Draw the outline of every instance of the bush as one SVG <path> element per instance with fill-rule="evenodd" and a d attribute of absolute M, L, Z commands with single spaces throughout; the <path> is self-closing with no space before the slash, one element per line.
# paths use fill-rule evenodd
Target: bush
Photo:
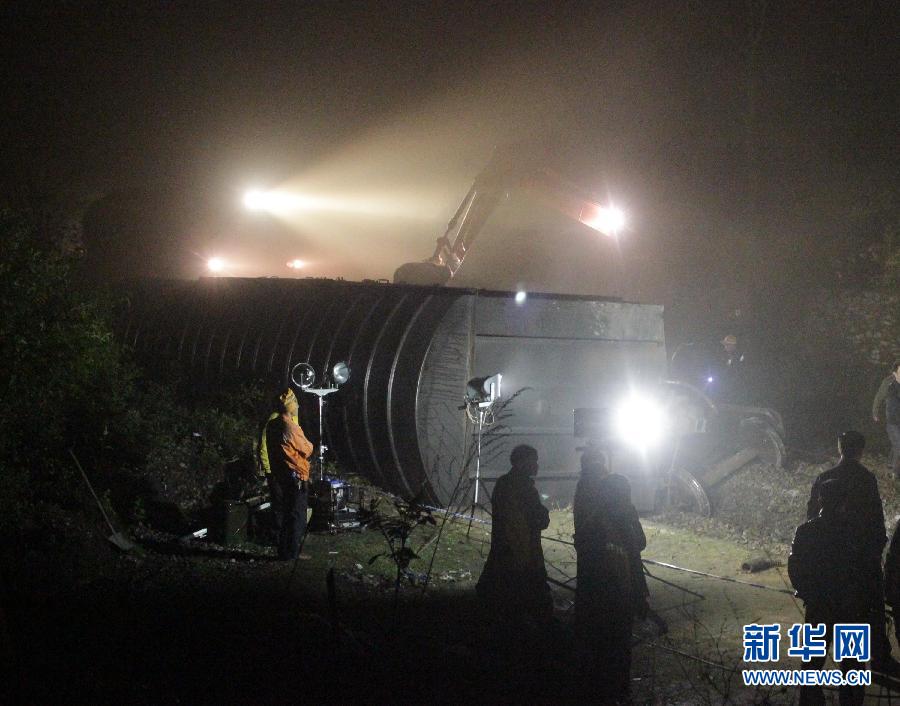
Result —
<path fill-rule="evenodd" d="M 215 487 L 223 481 L 226 464 L 251 471 L 263 400 L 256 388 L 219 389 L 197 398 L 189 381 L 174 373 L 167 382 L 146 381 L 112 334 L 112 299 L 97 290 L 83 289 L 78 272 L 80 255 L 39 222 L 0 208 L 0 351 L 7 375 L 0 389 L 0 524 L 11 541 L 2 553 L 14 561 L 18 546 L 53 554 L 98 554 L 107 531 L 68 451 L 74 450 L 108 509 L 114 508 L 121 520 L 150 521 L 163 510 L 193 511 L 207 505 Z"/>
<path fill-rule="evenodd" d="M 179 384 L 163 384 L 151 382 L 135 395 L 134 402 L 125 417 L 125 423 L 115 436 L 114 445 L 122 450 L 122 456 L 159 499 L 174 503 L 188 512 L 206 505 L 215 486 L 223 480 L 223 469 L 226 464 L 239 462 L 252 471 L 259 420 L 256 412 L 262 395 L 254 388 L 243 387 L 229 392 L 219 391 L 211 398 L 193 398 L 186 392 L 178 392 Z"/>
<path fill-rule="evenodd" d="M 0 390 L 0 500 L 3 504 L 4 523 L 17 522 L 17 516 L 37 494 L 52 502 L 71 503 L 75 493 L 73 483 L 79 482 L 66 450 L 73 447 L 84 457 L 95 457 L 113 420 L 123 413 L 132 385 L 133 371 L 122 363 L 120 351 L 106 322 L 106 307 L 80 289 L 76 273 L 77 255 L 64 249 L 24 218 L 6 209 L 0 210 L 0 354 L 8 378 Z"/>

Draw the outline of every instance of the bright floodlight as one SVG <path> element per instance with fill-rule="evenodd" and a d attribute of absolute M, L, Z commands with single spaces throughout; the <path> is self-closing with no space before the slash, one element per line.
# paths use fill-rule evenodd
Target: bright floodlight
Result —
<path fill-rule="evenodd" d="M 603 207 L 597 207 L 586 209 L 584 210 L 579 220 L 586 225 L 608 236 L 616 236 L 625 227 L 625 217 L 623 212 L 619 209 L 613 206 Z"/>
<path fill-rule="evenodd" d="M 328 205 L 326 201 L 288 191 L 276 190 L 267 191 L 259 190 L 249 190 L 244 194 L 243 203 L 248 210 L 266 212 L 273 214 L 286 215 L 301 210 L 307 210 L 317 208 L 324 208 Z"/>
<path fill-rule="evenodd" d="M 294 366 L 291 371 L 291 379 L 295 385 L 304 390 L 312 386 L 315 382 L 315 371 L 312 366 L 305 362 L 301 362 Z"/>
<path fill-rule="evenodd" d="M 298 270 L 304 268 L 306 264 L 304 260 L 298 259 L 294 259 L 286 263 L 287 267 L 291 269 Z"/>
<path fill-rule="evenodd" d="M 226 264 L 222 258 L 218 257 L 211 257 L 207 262 L 207 267 L 209 271 L 214 273 L 218 273 L 222 272 L 225 268 Z"/>
<path fill-rule="evenodd" d="M 515 296 L 515 302 L 518 304 L 522 304 L 526 301 L 527 297 L 527 293 L 523 290 L 519 290 Z"/>
<path fill-rule="evenodd" d="M 621 402 L 614 411 L 613 422 L 615 434 L 624 442 L 633 447 L 644 450 L 654 446 L 660 442 L 665 432 L 666 420 L 663 410 L 657 402 L 650 398 L 636 394 L 632 394 Z"/>
<path fill-rule="evenodd" d="M 350 376 L 350 370 L 346 362 L 342 361 L 334 365 L 332 371 L 332 375 L 335 385 L 341 385 L 348 381 Z"/>
<path fill-rule="evenodd" d="M 250 190 L 245 193 L 243 200 L 244 206 L 249 210 L 265 210 L 266 206 L 266 196 L 265 192 L 258 190 Z"/>
<path fill-rule="evenodd" d="M 477 403 L 479 407 L 489 407 L 501 397 L 501 388 L 502 374 L 498 373 L 492 376 L 475 378 L 468 381 L 466 392 L 466 398 L 469 403 Z"/>

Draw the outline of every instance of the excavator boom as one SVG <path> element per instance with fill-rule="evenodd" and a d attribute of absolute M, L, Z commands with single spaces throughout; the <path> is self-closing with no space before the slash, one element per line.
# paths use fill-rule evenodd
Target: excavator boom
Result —
<path fill-rule="evenodd" d="M 557 210 L 589 227 L 614 237 L 622 225 L 620 213 L 611 207 L 605 207 L 583 194 L 579 188 L 543 166 L 523 165 L 522 159 L 507 155 L 500 157 L 496 155 L 478 176 L 450 221 L 443 235 L 438 239 L 433 255 L 426 261 L 407 263 L 398 268 L 394 275 L 394 283 L 425 285 L 443 285 L 450 281 L 461 266 L 466 255 L 500 201 L 513 189 L 525 190 Z"/>

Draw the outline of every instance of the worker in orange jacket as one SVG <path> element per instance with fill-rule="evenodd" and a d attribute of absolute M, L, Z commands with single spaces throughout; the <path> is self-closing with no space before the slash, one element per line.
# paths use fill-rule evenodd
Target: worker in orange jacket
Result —
<path fill-rule="evenodd" d="M 282 525 L 284 513 L 284 506 L 281 485 L 276 482 L 271 470 L 271 465 L 269 459 L 267 436 L 268 425 L 279 418 L 281 414 L 280 410 L 281 400 L 276 398 L 272 411 L 262 428 L 257 449 L 257 473 L 260 478 L 265 480 L 269 490 L 276 544 L 277 547 L 278 538 Z M 298 414 L 291 414 L 291 419 L 299 425 Z M 298 411 L 298 406 L 294 404 L 293 409 Z"/>
<path fill-rule="evenodd" d="M 280 492 L 282 507 L 282 519 L 278 541 L 278 557 L 282 560 L 293 560 L 301 557 L 300 552 L 306 529 L 306 518 L 308 502 L 309 460 L 313 451 L 313 445 L 305 436 L 297 421 L 299 406 L 295 393 L 289 389 L 279 397 L 278 416 L 267 423 L 265 429 L 267 454 L 272 480 Z"/>

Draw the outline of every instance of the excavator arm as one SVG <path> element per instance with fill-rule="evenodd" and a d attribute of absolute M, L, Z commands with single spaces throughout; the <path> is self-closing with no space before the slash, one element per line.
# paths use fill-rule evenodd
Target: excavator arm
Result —
<path fill-rule="evenodd" d="M 443 285 L 450 281 L 463 263 L 464 258 L 498 204 L 514 189 L 525 190 L 566 215 L 610 236 L 615 236 L 621 227 L 621 215 L 611 207 L 604 207 L 582 193 L 577 187 L 544 166 L 536 166 L 506 152 L 501 156 L 496 155 L 478 176 L 450 221 L 443 235 L 438 239 L 433 255 L 426 261 L 407 263 L 398 268 L 394 275 L 394 283 L 425 285 Z"/>

